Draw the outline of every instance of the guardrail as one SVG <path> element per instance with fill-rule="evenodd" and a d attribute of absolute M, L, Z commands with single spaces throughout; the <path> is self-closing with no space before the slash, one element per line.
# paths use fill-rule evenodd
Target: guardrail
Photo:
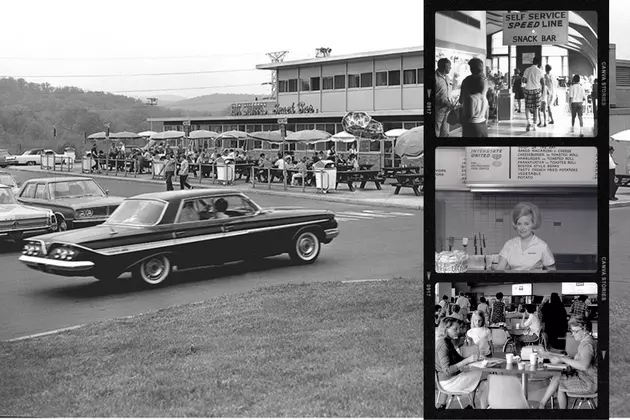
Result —
<path fill-rule="evenodd" d="M 71 156 L 54 155 L 56 156 L 48 155 L 42 155 L 40 162 L 40 169 L 50 170 L 55 171 L 68 172 L 72 171 L 74 164 L 74 158 Z"/>
<path fill-rule="evenodd" d="M 135 179 L 139 173 L 139 169 L 140 159 L 109 159 L 108 157 L 102 158 L 96 158 L 89 156 L 87 156 L 82 159 L 81 173 L 94 173 L 92 172 L 104 173 L 108 175 L 112 174 L 117 177 L 119 173 L 123 173 L 125 178 L 132 173 Z"/>

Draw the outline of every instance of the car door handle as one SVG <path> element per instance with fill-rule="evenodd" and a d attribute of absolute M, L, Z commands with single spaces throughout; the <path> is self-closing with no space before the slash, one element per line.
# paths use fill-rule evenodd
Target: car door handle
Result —
<path fill-rule="evenodd" d="M 229 225 L 223 225 L 221 228 L 223 232 L 228 232 L 233 230 L 234 228 L 233 226 Z"/>

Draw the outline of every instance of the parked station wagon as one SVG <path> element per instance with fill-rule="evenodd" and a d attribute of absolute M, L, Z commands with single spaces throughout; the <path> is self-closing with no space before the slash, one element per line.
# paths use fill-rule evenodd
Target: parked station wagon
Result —
<path fill-rule="evenodd" d="M 83 177 L 54 177 L 52 178 L 42 178 L 25 181 L 18 194 L 18 199 L 20 203 L 52 210 L 57 218 L 58 230 L 63 231 L 70 229 L 93 226 L 102 223 L 111 215 L 124 199 L 124 197 L 109 196 L 108 191 L 104 191 L 94 179 Z"/>
<path fill-rule="evenodd" d="M 100 280 L 113 279 L 127 271 L 153 287 L 165 282 L 175 266 L 179 269 L 199 268 L 236 261 L 249 260 L 288 253 L 295 262 L 305 264 L 312 263 L 318 258 L 322 244 L 330 243 L 339 233 L 334 213 L 324 210 L 286 209 L 263 209 L 238 190 L 196 189 L 190 190 L 143 194 L 125 200 L 104 224 L 72 232 L 45 235 L 33 238 L 26 244 L 20 260 L 30 268 L 64 276 L 93 276 Z"/>

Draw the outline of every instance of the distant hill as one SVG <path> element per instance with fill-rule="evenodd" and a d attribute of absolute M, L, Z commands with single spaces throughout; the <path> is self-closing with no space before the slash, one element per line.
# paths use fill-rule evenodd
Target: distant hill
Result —
<path fill-rule="evenodd" d="M 245 102 L 252 102 L 263 99 L 264 95 L 248 94 L 211 94 L 164 104 L 160 104 L 170 108 L 190 111 L 203 112 L 207 115 L 218 116 L 222 116 L 229 115 L 230 111 L 230 105 L 234 103 Z"/>
<path fill-rule="evenodd" d="M 30 83 L 23 79 L 0 78 L 0 148 L 8 148 L 13 154 L 34 147 L 52 148 L 61 151 L 68 146 L 75 146 L 80 152 L 85 146 L 83 136 L 106 130 L 106 123 L 110 123 L 110 132 L 125 131 L 139 132 L 151 129 L 147 119 L 151 117 L 179 117 L 208 115 L 206 111 L 184 110 L 159 106 L 150 106 L 140 99 L 110 93 L 85 91 L 75 87 L 54 87 L 47 83 L 42 84 Z"/>
<path fill-rule="evenodd" d="M 177 95 L 172 95 L 167 94 L 163 95 L 159 95 L 151 96 L 158 99 L 158 105 L 164 106 L 166 104 L 188 99 L 190 99 L 185 97 Z M 144 103 L 148 102 L 148 97 L 138 97 L 138 99 L 142 100 Z"/>

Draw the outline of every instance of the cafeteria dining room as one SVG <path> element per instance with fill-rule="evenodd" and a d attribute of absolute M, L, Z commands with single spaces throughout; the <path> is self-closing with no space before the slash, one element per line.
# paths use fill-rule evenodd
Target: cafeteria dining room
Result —
<path fill-rule="evenodd" d="M 577 273 L 594 272 L 597 268 L 597 178 L 596 173 L 597 151 L 592 147 L 441 147 L 436 149 L 435 234 L 436 271 L 442 273 L 513 271 Z"/>
<path fill-rule="evenodd" d="M 597 283 L 476 283 L 439 283 L 435 285 L 435 402 L 438 409 L 480 408 L 485 409 L 596 409 L 598 398 L 598 327 Z"/>

